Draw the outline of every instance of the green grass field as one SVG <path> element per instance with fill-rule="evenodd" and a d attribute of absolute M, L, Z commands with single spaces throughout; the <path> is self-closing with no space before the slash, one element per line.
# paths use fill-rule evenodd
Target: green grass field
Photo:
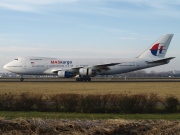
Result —
<path fill-rule="evenodd" d="M 130 94 L 151 93 L 157 93 L 159 96 L 164 97 L 168 95 L 174 95 L 178 97 L 180 100 L 180 82 L 101 82 L 83 83 L 77 82 L 79 83 L 73 82 L 0 82 L 0 93 L 9 93 L 9 92 L 13 93 L 17 93 L 17 94 L 25 92 L 41 93 L 46 94 L 51 94 L 68 93 L 89 94 L 110 94 L 108 93 L 115 94 L 126 93 Z"/>

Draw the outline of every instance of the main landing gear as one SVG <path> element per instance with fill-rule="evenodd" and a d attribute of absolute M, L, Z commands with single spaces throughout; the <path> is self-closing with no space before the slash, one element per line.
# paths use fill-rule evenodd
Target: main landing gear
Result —
<path fill-rule="evenodd" d="M 90 83 L 91 79 L 90 77 L 86 77 L 82 76 L 78 78 L 76 78 L 76 81 L 82 82 L 83 81 L 89 81 Z"/>

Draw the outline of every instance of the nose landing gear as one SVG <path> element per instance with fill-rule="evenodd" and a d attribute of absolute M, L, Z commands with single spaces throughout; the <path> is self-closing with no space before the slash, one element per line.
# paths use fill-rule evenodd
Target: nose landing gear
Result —
<path fill-rule="evenodd" d="M 21 76 L 20 81 L 23 82 L 24 80 L 23 76 Z"/>

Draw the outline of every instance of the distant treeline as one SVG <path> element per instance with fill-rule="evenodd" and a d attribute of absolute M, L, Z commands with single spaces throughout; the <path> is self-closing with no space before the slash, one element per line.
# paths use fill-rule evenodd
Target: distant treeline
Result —
<path fill-rule="evenodd" d="M 166 98 L 162 98 L 158 96 L 159 95 L 153 93 L 149 94 L 137 94 L 133 95 L 129 94 L 111 94 L 97 95 L 93 94 L 89 95 L 73 94 L 61 94 L 49 95 L 37 94 L 26 92 L 28 93 L 23 93 L 19 95 L 11 93 L 5 94 L 0 94 L 0 111 L 28 111 L 61 112 L 67 112 L 90 113 L 175 113 L 180 112 L 179 105 L 179 99 L 174 96 L 167 96 Z"/>
<path fill-rule="evenodd" d="M 116 77 L 121 76 L 122 77 L 126 77 L 124 76 L 129 77 L 148 77 L 146 78 L 151 77 L 178 77 L 179 76 L 180 78 L 180 74 L 178 75 L 177 73 L 177 75 L 172 71 L 157 72 L 153 71 L 149 72 L 149 73 L 144 70 L 140 70 L 138 71 L 130 72 L 118 75 L 113 75 Z"/>

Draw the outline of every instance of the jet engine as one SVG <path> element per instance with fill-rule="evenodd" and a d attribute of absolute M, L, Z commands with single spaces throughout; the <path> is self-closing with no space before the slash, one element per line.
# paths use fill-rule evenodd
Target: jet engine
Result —
<path fill-rule="evenodd" d="M 69 78 L 73 77 L 73 74 L 71 72 L 67 71 L 58 71 L 58 77 L 63 78 Z"/>
<path fill-rule="evenodd" d="M 83 76 L 88 76 L 92 75 L 92 69 L 90 68 L 80 68 L 79 70 L 79 74 Z"/>

